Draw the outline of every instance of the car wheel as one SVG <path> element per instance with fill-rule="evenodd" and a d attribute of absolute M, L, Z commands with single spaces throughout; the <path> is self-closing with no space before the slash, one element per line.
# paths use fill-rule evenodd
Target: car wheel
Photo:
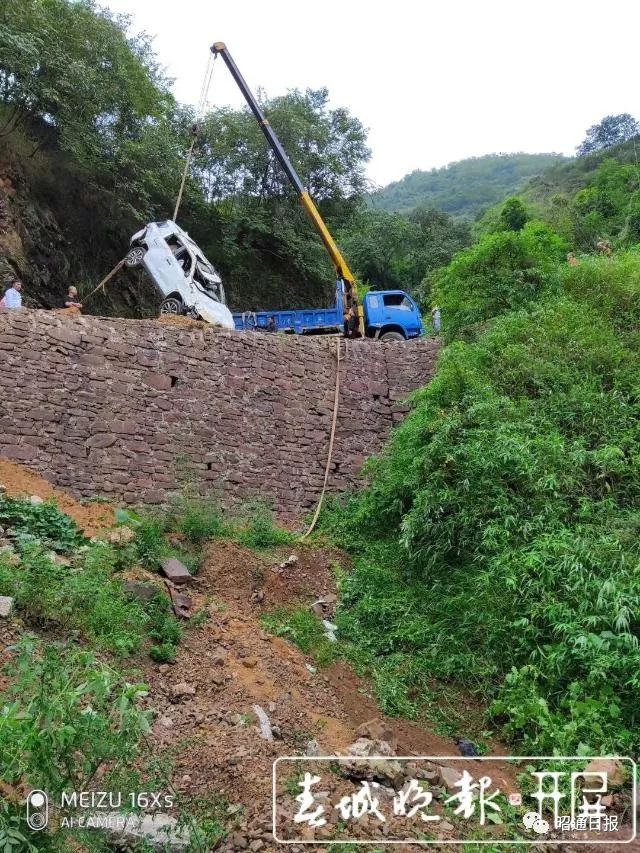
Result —
<path fill-rule="evenodd" d="M 125 266 L 131 268 L 139 266 L 141 264 L 146 252 L 145 248 L 141 246 L 138 246 L 131 249 L 126 255 L 124 260 Z"/>
<path fill-rule="evenodd" d="M 393 331 L 389 331 L 380 336 L 380 340 L 385 342 L 392 341 L 405 341 L 405 337 L 399 332 Z"/>
<path fill-rule="evenodd" d="M 183 305 L 182 300 L 178 297 L 170 297 L 162 301 L 160 308 L 160 315 L 179 315 L 183 314 Z"/>

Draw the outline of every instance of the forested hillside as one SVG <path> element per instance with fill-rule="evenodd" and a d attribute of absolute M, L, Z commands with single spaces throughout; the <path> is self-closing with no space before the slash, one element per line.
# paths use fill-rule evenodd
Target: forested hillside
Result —
<path fill-rule="evenodd" d="M 42 306 L 58 305 L 69 282 L 86 292 L 124 255 L 131 234 L 149 220 L 171 216 L 191 138 L 194 110 L 175 101 L 146 37 L 131 35 L 126 18 L 114 16 L 90 3 L 65 0 L 29 0 L 0 6 L 0 163 L 2 219 L 0 241 L 4 273 L 16 273 L 24 279 L 27 301 Z M 191 232 L 223 274 L 232 306 L 242 308 L 319 303 L 332 296 L 334 273 L 322 247 L 248 110 L 215 109 L 204 119 L 181 209 L 180 224 Z M 364 167 L 369 155 L 362 124 L 344 108 L 329 109 L 327 90 L 295 92 L 263 101 L 264 108 L 325 216 L 336 226 L 347 220 L 365 187 Z M 105 296 L 97 295 L 88 310 L 139 314 L 153 309 L 154 293 L 128 273 L 115 280 Z"/>
<path fill-rule="evenodd" d="M 385 709 L 415 717 L 427 713 L 438 683 L 475 692 L 488 704 L 487 721 L 529 754 L 591 754 L 637 752 L 639 695 L 640 527 L 640 412 L 637 389 L 640 366 L 640 167 L 633 155 L 638 137 L 620 146 L 610 146 L 546 173 L 516 198 L 510 198 L 479 223 L 475 242 L 424 282 L 423 300 L 441 307 L 446 343 L 435 380 L 414 398 L 414 411 L 395 433 L 385 452 L 369 465 L 370 487 L 324 522 L 353 546 L 357 569 L 343 584 L 344 603 L 337 621 L 361 664 L 373 671 Z"/>
<path fill-rule="evenodd" d="M 399 181 L 392 183 L 371 195 L 373 206 L 387 211 L 408 212 L 418 207 L 434 207 L 454 215 L 471 219 L 484 210 L 516 192 L 531 178 L 540 174 L 554 164 L 561 163 L 568 159 L 557 154 L 518 154 L 492 154 L 480 157 L 475 157 L 452 163 L 442 168 L 428 171 L 416 170 Z"/>

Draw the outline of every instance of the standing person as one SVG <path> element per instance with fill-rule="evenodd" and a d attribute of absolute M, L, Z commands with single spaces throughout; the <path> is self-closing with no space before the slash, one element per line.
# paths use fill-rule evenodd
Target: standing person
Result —
<path fill-rule="evenodd" d="M 11 310 L 19 310 L 22 306 L 22 283 L 18 280 L 14 280 L 6 291 L 0 303 L 0 308 Z"/>
<path fill-rule="evenodd" d="M 65 308 L 75 308 L 82 309 L 82 303 L 78 299 L 78 292 L 76 286 L 70 286 L 68 290 L 67 298 L 65 302 Z"/>
<path fill-rule="evenodd" d="M 360 322 L 358 314 L 358 305 L 357 301 L 354 297 L 347 313 L 346 336 L 353 339 L 359 338 L 361 337 L 360 330 Z"/>
<path fill-rule="evenodd" d="M 440 334 L 441 326 L 441 312 L 439 306 L 434 306 L 431 312 L 433 327 L 436 334 Z"/>
<path fill-rule="evenodd" d="M 266 328 L 267 332 L 277 332 L 277 327 L 275 317 L 271 316 L 268 319 Z"/>

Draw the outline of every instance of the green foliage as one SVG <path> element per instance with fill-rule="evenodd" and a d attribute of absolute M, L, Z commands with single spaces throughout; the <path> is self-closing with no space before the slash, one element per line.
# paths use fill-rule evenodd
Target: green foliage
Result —
<path fill-rule="evenodd" d="M 454 254 L 470 242 L 470 231 L 467 225 L 439 211 L 420 208 L 407 216 L 364 207 L 358 209 L 339 235 L 342 248 L 357 275 L 375 289 L 403 289 L 415 292 L 427 273 L 448 263 Z"/>
<path fill-rule="evenodd" d="M 116 767 L 131 766 L 139 739 L 149 728 L 148 716 L 139 709 L 139 701 L 145 694 L 145 685 L 122 683 L 117 673 L 97 660 L 92 653 L 70 645 L 40 644 L 32 637 L 27 636 L 20 642 L 8 671 L 10 685 L 5 691 L 0 712 L 0 753 L 2 757 L 2 778 L 11 784 L 26 779 L 31 787 L 44 789 L 54 798 L 64 790 L 85 790 L 100 768 L 107 774 L 100 779 L 104 784 Z"/>
<path fill-rule="evenodd" d="M 61 143 L 76 159 L 95 168 L 104 168 L 122 138 L 138 132 L 148 120 L 159 116 L 165 108 L 169 98 L 145 37 L 126 38 L 128 19 L 116 17 L 104 10 L 98 10 L 92 0 L 71 3 L 66 0 L 26 0 L 18 4 L 4 4 L 0 10 L 0 77 L 4 101 L 14 105 L 16 112 L 15 120 L 36 119 L 45 127 L 55 128 Z"/>
<path fill-rule="evenodd" d="M 504 312 L 527 305 L 554 287 L 558 262 L 566 253 L 566 245 L 562 239 L 541 222 L 530 221 L 519 231 L 508 231 L 485 235 L 476 245 L 456 255 L 451 264 L 435 277 L 434 302 L 441 307 L 445 334 L 450 338 L 465 327 L 480 324 Z"/>
<path fill-rule="evenodd" d="M 54 502 L 47 502 L 39 504 L 33 504 L 29 501 L 10 498 L 3 495 L 0 498 L 0 524 L 13 534 L 19 546 L 26 546 L 36 540 L 55 551 L 63 553 L 70 552 L 87 541 L 72 519 L 60 511 Z"/>
<path fill-rule="evenodd" d="M 625 113 L 616 115 L 607 115 L 599 123 L 588 128 L 586 137 L 577 149 L 578 156 L 583 156 L 597 152 L 627 141 L 640 134 L 640 123 L 629 114 Z"/>
<path fill-rule="evenodd" d="M 178 530 L 192 543 L 198 545 L 209 539 L 223 537 L 229 535 L 229 528 L 217 504 L 210 499 L 193 498 L 185 500 L 181 500 L 177 505 L 174 511 L 176 513 Z"/>
<path fill-rule="evenodd" d="M 122 655 L 128 655 L 140 649 L 148 638 L 169 646 L 175 646 L 180 639 L 180 628 L 172 613 L 169 599 L 161 590 L 151 602 L 143 604 L 126 596 L 122 582 L 115 572 L 121 558 L 115 549 L 99 542 L 92 545 L 69 566 L 58 564 L 36 544 L 25 545 L 20 563 L 16 565 L 8 556 L 0 557 L 0 592 L 15 597 L 18 608 L 27 618 L 40 625 L 53 625 L 81 632 L 99 648 L 107 649 Z"/>
<path fill-rule="evenodd" d="M 419 207 L 436 208 L 450 214 L 471 219 L 485 209 L 503 201 L 505 197 L 516 192 L 531 178 L 540 174 L 551 165 L 565 162 L 566 158 L 556 154 L 494 154 L 462 160 L 438 169 L 427 171 L 416 170 L 397 182 L 392 183 L 372 195 L 373 206 L 389 211 L 407 212 Z"/>
<path fill-rule="evenodd" d="M 245 508 L 246 522 L 241 524 L 234 536 L 239 542 L 249 548 L 260 549 L 270 548 L 293 543 L 295 538 L 292 534 L 276 525 L 273 514 L 267 505 L 256 501 Z"/>
<path fill-rule="evenodd" d="M 513 231 L 517 232 L 521 231 L 528 220 L 529 216 L 525 206 L 520 198 L 514 197 L 507 199 L 502 208 L 500 215 L 500 223 L 503 230 Z"/>
<path fill-rule="evenodd" d="M 342 634 L 373 669 L 388 709 L 411 714 L 434 676 L 479 692 L 492 702 L 490 713 L 508 735 L 532 752 L 592 753 L 637 751 L 640 657 L 637 618 L 640 601 L 638 530 L 640 526 L 640 435 L 637 385 L 640 357 L 637 332 L 640 291 L 640 255 L 630 252 L 611 258 L 584 259 L 578 267 L 558 267 L 558 280 L 565 289 L 499 318 L 471 344 L 456 341 L 444 351 L 435 380 L 415 397 L 415 409 L 394 435 L 386 451 L 369 467 L 370 487 L 332 519 L 339 532 L 348 517 L 348 540 L 358 556 L 354 571 L 343 583 L 343 604 L 337 619 Z M 494 237 L 517 239 L 514 233 Z"/>
<path fill-rule="evenodd" d="M 286 638 L 306 654 L 311 654 L 320 667 L 329 665 L 339 654 L 336 644 L 332 642 L 325 636 L 323 627 L 317 616 L 305 606 L 287 608 L 279 608 L 261 617 L 261 624 L 266 630 L 275 635 Z"/>

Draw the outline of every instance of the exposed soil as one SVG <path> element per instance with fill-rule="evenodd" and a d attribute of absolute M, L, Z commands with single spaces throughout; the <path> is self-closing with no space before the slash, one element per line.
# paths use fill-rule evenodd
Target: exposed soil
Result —
<path fill-rule="evenodd" d="M 38 474 L 28 468 L 5 459 L 0 458 L 0 484 L 4 486 L 8 497 L 25 497 L 36 496 L 46 500 L 53 498 L 63 512 L 70 516 L 90 538 L 115 525 L 115 514 L 112 506 L 104 503 L 81 503 L 63 491 L 56 488 Z"/>
<path fill-rule="evenodd" d="M 171 761 L 173 787 L 192 798 L 215 800 L 221 793 L 230 805 L 226 819 L 235 822 L 230 835 L 220 844 L 224 851 L 250 850 L 254 853 L 288 849 L 272 838 L 272 763 L 279 757 L 304 755 L 310 741 L 315 740 L 319 755 L 345 754 L 361 725 L 375 719 L 388 733 L 385 738 L 397 755 L 458 756 L 456 743 L 410 721 L 385 717 L 378 708 L 369 683 L 342 661 L 323 669 L 289 642 L 262 630 L 260 616 L 281 606 L 308 605 L 320 598 L 328 597 L 327 618 L 332 616 L 336 564 L 348 571 L 349 559 L 339 550 L 300 544 L 263 556 L 227 540 L 210 542 L 200 571 L 184 591 L 190 598 L 195 622 L 187 627 L 175 663 L 158 665 L 146 657 L 136 662 L 149 686 L 148 707 L 155 711 L 155 721 L 146 745 L 155 757 L 163 756 Z M 82 504 L 22 466 L 0 459 L 0 482 L 9 494 L 53 498 L 90 536 L 114 525 L 113 508 L 103 504 Z M 514 768 L 501 760 L 490 767 L 493 785 L 505 793 L 519 790 Z M 0 650 L 17 641 L 19 621 L 0 623 Z M 275 737 L 272 741 L 261 737 L 256 705 L 267 715 Z M 160 577 L 138 568 L 125 573 L 126 579 L 163 583 Z M 446 761 L 433 762 L 479 775 L 474 760 Z M 327 849 L 317 845 L 303 846 L 292 845 L 292 853 Z M 490 755 L 508 754 L 503 744 L 490 743 Z M 300 833 L 311 842 L 315 838 L 308 826 Z M 333 778 L 338 791 L 347 781 Z M 335 824 L 326 828 L 326 838 L 335 832 Z M 442 837 L 455 837 L 453 825 Z M 635 853 L 639 846 L 635 843 L 625 848 Z M 389 844 L 388 851 L 406 848 Z M 432 811 L 442 812 L 439 802 Z M 445 849 L 446 842 L 432 849 Z"/>
<path fill-rule="evenodd" d="M 274 608 L 303 602 L 307 606 L 316 599 L 335 591 L 333 563 L 348 563 L 341 552 L 300 546 L 281 552 L 278 558 L 263 558 L 233 542 L 212 542 L 202 567 L 188 593 L 193 598 L 193 612 L 206 609 L 209 619 L 200 627 L 188 629 L 173 666 L 144 662 L 144 677 L 151 687 L 150 703 L 157 712 L 153 733 L 156 748 L 173 756 L 175 786 L 194 797 L 219 792 L 247 809 L 241 824 L 227 845 L 229 850 L 243 849 L 242 844 L 262 839 L 264 851 L 279 849 L 271 837 L 272 764 L 277 757 L 304 754 L 306 743 L 315 738 L 323 755 L 341 753 L 357 739 L 356 729 L 363 723 L 378 717 L 391 728 L 397 755 L 458 756 L 455 743 L 408 721 L 383 717 L 371 695 L 371 687 L 344 663 L 335 663 L 326 669 L 317 668 L 314 660 L 283 639 L 264 632 L 259 624 L 261 614 Z M 500 762 L 492 778 L 504 790 L 517 790 L 513 769 Z M 277 736 L 272 743 L 261 738 L 254 705 L 264 709 Z M 193 695 L 173 696 L 174 687 L 184 683 L 196 689 Z M 474 773 L 474 765 L 471 761 L 455 764 Z M 285 565 L 290 552 L 298 557 L 297 562 Z M 498 745 L 492 754 L 506 754 Z"/>

